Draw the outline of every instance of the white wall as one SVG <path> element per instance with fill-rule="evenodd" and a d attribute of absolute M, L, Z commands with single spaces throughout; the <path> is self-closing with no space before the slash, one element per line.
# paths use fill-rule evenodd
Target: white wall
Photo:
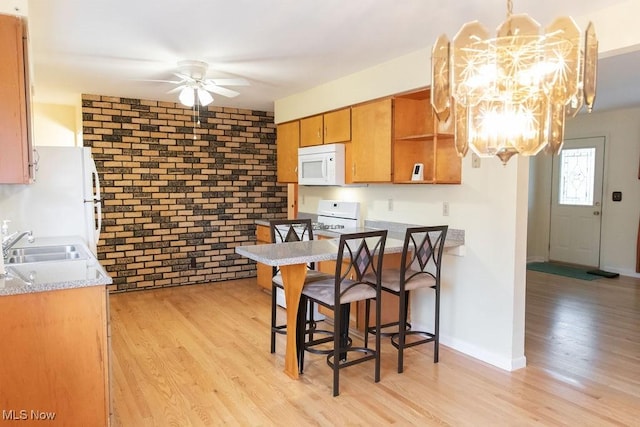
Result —
<path fill-rule="evenodd" d="M 5 14 L 13 15 L 28 16 L 28 0 L 0 0 L 0 13 Z"/>
<path fill-rule="evenodd" d="M 638 176 L 640 165 L 640 108 L 636 108 L 580 115 L 567 121 L 565 138 L 578 138 L 594 136 L 605 136 L 605 157 L 603 187 L 600 268 L 627 276 L 640 277 L 635 271 L 638 223 L 640 212 L 640 180 Z M 530 202 L 529 239 L 527 251 L 529 260 L 548 260 L 550 196 L 551 188 L 551 158 L 547 156 L 539 156 L 532 160 L 530 180 L 534 191 Z M 613 202 L 611 198 L 613 191 L 620 191 L 624 194 L 621 202 Z"/>
<path fill-rule="evenodd" d="M 372 185 L 365 187 L 331 188 L 299 187 L 299 211 L 315 213 L 318 201 L 323 198 L 357 200 L 361 202 L 362 218 L 421 224 L 448 224 L 451 228 L 465 229 L 466 253 L 465 257 L 445 256 L 443 278 L 441 321 L 442 343 L 508 371 L 525 366 L 524 347 L 524 303 L 526 256 L 526 216 L 527 212 L 528 160 L 514 157 L 505 167 L 496 159 L 483 159 L 480 169 L 472 169 L 469 156 L 463 160 L 462 185 Z M 425 49 L 275 102 L 276 123 L 351 104 L 429 85 L 430 76 L 430 53 Z M 430 324 L 432 313 L 426 313 L 432 306 L 428 295 L 418 293 L 412 303 L 412 321 L 417 326 Z M 442 201 L 450 202 L 450 216 L 442 217 Z M 388 210 L 388 198 L 393 198 L 393 211 Z"/>
<path fill-rule="evenodd" d="M 34 133 L 34 146 L 82 146 L 82 115 L 78 113 L 79 109 L 75 106 L 69 105 L 34 103 L 32 110 L 32 122 Z"/>

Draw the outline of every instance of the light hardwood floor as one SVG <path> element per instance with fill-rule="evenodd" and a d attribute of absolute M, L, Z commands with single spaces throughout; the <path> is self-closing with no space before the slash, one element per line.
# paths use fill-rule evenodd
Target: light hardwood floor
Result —
<path fill-rule="evenodd" d="M 269 354 L 270 296 L 258 289 L 254 279 L 118 294 L 110 296 L 112 325 L 112 389 L 115 426 L 197 426 L 232 425 L 250 426 L 291 425 L 460 425 L 479 426 L 510 425 L 640 426 L 640 280 L 626 278 L 583 281 L 528 271 L 526 329 L 527 368 L 509 373 L 442 346 L 439 364 L 432 364 L 432 345 L 407 350 L 404 374 L 396 374 L 396 350 L 385 340 L 383 344 L 381 383 L 373 383 L 373 364 L 360 364 L 341 371 L 340 397 L 331 397 L 331 373 L 323 357 L 309 354 L 305 360 L 305 373 L 298 382 L 288 378 L 283 372 L 284 339 L 280 335 L 276 355 Z"/>

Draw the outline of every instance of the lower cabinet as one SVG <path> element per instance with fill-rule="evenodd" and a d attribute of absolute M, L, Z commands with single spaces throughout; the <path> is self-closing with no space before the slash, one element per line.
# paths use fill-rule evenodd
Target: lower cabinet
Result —
<path fill-rule="evenodd" d="M 271 266 L 260 263 L 256 263 L 257 275 L 257 281 L 258 285 L 266 290 L 271 291 L 272 287 L 272 282 L 273 270 Z M 269 244 L 271 241 L 270 230 L 268 226 L 258 225 L 256 227 L 256 244 Z"/>
<path fill-rule="evenodd" d="M 14 420 L 28 421 L 24 425 L 45 424 L 49 426 L 108 426 L 110 413 L 109 382 L 108 316 L 107 295 L 104 285 L 79 288 L 4 296 L 0 296 L 0 313 L 2 326 L 0 330 L 0 405 L 3 421 Z"/>

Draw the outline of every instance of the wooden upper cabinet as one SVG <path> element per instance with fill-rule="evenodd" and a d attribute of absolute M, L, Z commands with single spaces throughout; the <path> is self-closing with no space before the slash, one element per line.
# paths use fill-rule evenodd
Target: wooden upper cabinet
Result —
<path fill-rule="evenodd" d="M 453 118 L 441 123 L 434 115 L 430 102 L 430 90 L 426 88 L 375 100 L 291 122 L 278 126 L 278 182 L 297 183 L 297 146 L 310 146 L 331 143 L 345 143 L 345 183 L 362 183 L 461 184 L 462 162 L 455 149 Z M 423 164 L 423 179 L 412 181 L 412 173 L 417 162 Z"/>
<path fill-rule="evenodd" d="M 341 142 L 348 142 L 351 138 L 351 108 L 345 108 L 343 109 L 329 112 L 322 114 L 301 119 L 300 122 L 300 146 L 302 147 Z"/>
<path fill-rule="evenodd" d="M 461 180 L 461 160 L 457 155 L 455 148 L 452 121 L 451 117 L 447 122 L 439 122 L 433 113 L 430 101 L 430 93 L 428 88 L 394 97 L 394 118 L 393 157 L 394 183 L 438 183 L 459 184 Z M 423 163 L 423 180 L 412 181 L 412 172 L 416 163 Z"/>
<path fill-rule="evenodd" d="M 277 124 L 277 141 L 276 145 L 277 167 L 277 181 L 283 183 L 297 183 L 298 179 L 297 169 L 298 163 L 298 149 L 300 141 L 300 122 L 298 121 Z"/>
<path fill-rule="evenodd" d="M 308 117 L 300 120 L 300 147 L 319 145 L 323 143 L 323 115 L 318 115 L 316 116 Z"/>
<path fill-rule="evenodd" d="M 351 139 L 351 108 L 342 109 L 323 114 L 324 126 L 324 144 L 336 143 L 350 141 Z"/>
<path fill-rule="evenodd" d="M 29 183 L 32 179 L 32 153 L 30 129 L 30 86 L 28 70 L 26 20 L 21 17 L 0 14 L 0 80 L 0 183 Z"/>
<path fill-rule="evenodd" d="M 371 183 L 376 182 L 390 182 L 392 178 L 392 149 L 391 145 L 392 137 L 392 98 L 387 98 L 351 107 L 352 130 L 351 153 L 351 163 L 346 165 L 347 168 L 351 167 L 351 182 Z"/>

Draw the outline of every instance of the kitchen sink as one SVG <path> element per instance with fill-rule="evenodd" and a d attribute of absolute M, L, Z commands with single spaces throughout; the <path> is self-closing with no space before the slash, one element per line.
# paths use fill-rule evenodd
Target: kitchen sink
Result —
<path fill-rule="evenodd" d="M 58 245 L 54 246 L 38 246 L 12 249 L 8 251 L 8 255 L 5 259 L 5 264 L 16 264 L 42 262 L 56 261 L 77 260 L 88 259 L 89 257 L 85 250 L 81 246 L 75 245 Z"/>

